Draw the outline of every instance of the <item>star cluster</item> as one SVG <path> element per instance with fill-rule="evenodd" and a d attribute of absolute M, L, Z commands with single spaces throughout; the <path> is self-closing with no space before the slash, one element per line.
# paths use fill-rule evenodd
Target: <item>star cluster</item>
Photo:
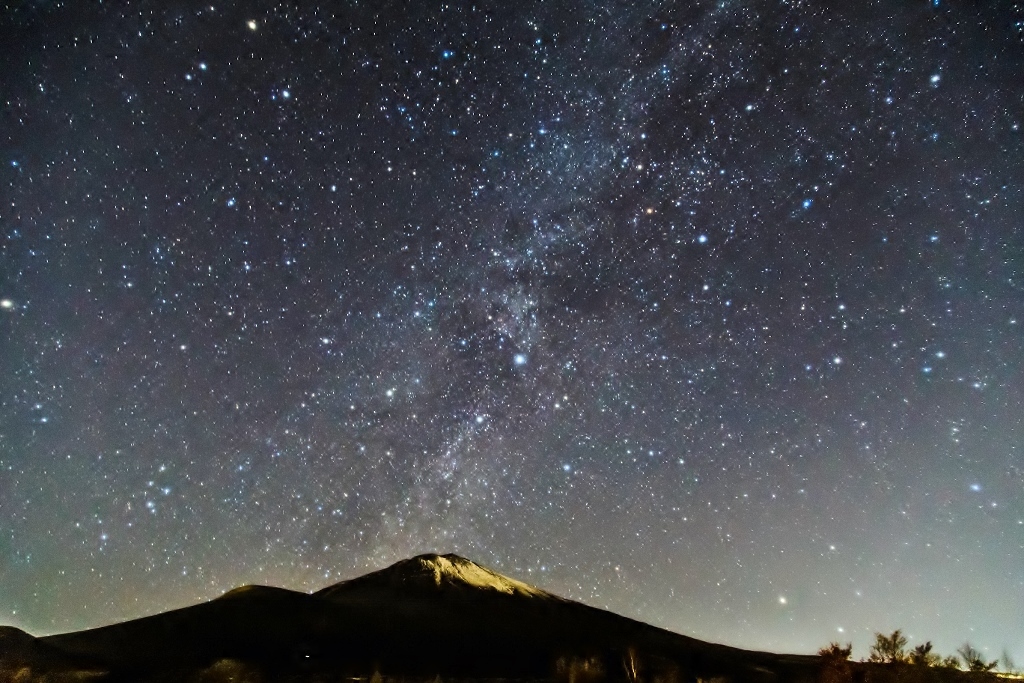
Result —
<path fill-rule="evenodd" d="M 311 590 L 422 551 L 453 551 L 566 596 L 708 640 L 752 648 L 812 652 L 830 640 L 852 641 L 862 656 L 873 632 L 898 628 L 948 654 L 967 639 L 991 656 L 1024 657 L 1024 207 L 1024 8 L 1014 3 L 860 2 L 827 11 L 802 1 L 375 3 L 20 3 L 0 18 L 0 358 L 0 621 L 47 634 L 180 607 L 252 581 Z"/>

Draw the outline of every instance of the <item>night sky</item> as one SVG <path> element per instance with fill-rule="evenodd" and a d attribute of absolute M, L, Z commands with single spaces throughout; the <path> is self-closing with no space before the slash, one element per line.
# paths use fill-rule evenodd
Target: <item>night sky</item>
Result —
<path fill-rule="evenodd" d="M 424 551 L 454 552 L 563 595 L 704 639 L 745 647 L 811 653 L 831 640 L 852 641 L 860 658 L 875 632 L 903 628 L 913 644 L 930 638 L 944 655 L 968 640 L 992 657 L 1024 658 L 1024 3 L 903 1 L 846 3 L 832 12 L 802 1 L 337 3 L 24 2 L 2 10 L 0 34 L 0 621 L 40 634 L 94 626 L 210 599 L 243 582 L 313 590 Z"/>

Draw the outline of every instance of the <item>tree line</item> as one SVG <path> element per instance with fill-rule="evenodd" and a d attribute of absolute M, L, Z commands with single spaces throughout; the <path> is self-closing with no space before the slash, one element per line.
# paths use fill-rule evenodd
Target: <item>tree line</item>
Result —
<path fill-rule="evenodd" d="M 991 672 L 1001 665 L 1002 670 L 1008 673 L 1017 673 L 1016 667 L 1006 653 L 1001 660 L 987 660 L 981 652 L 968 642 L 961 646 L 956 653 L 944 657 L 934 651 L 932 643 L 928 641 L 908 649 L 908 640 L 899 628 L 889 634 L 875 633 L 875 640 L 865 661 L 869 662 L 893 664 L 907 664 L 932 667 L 938 667 L 976 672 Z M 832 641 L 828 646 L 821 648 L 817 653 L 827 660 L 838 662 L 848 661 L 852 654 L 852 643 L 842 644 Z"/>

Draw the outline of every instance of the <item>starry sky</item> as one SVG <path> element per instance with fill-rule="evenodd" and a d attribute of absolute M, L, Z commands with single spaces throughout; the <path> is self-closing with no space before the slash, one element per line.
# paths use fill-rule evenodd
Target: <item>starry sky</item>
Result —
<path fill-rule="evenodd" d="M 851 641 L 863 657 L 874 632 L 898 628 L 947 655 L 967 639 L 990 656 L 1024 657 L 1024 4 L 904 1 L 847 3 L 831 11 L 801 0 L 462 2 L 25 2 L 7 5 L 0 18 L 0 619 L 40 635 L 98 625 L 206 600 L 244 582 L 313 590 L 423 551 L 455 552 L 565 596 L 711 641 L 779 651 L 812 652 L 831 640 Z"/>

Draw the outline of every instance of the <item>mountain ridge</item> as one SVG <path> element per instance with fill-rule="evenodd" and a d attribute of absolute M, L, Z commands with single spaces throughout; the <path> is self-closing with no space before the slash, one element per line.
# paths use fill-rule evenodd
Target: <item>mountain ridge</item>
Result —
<path fill-rule="evenodd" d="M 819 657 L 751 651 L 702 641 L 558 596 L 457 555 L 431 553 L 403 560 L 384 568 L 307 593 L 267 586 L 241 586 L 203 603 L 98 628 L 37 638 L 11 627 L 0 628 L 0 683 L 21 683 L 92 680 L 102 683 L 255 683 L 384 679 L 411 682 L 441 679 L 576 683 L 692 683 L 717 679 L 719 683 L 819 683 L 889 683 L 895 670 L 868 664 L 844 662 L 838 669 Z M 965 683 L 983 680 L 961 672 L 933 673 L 917 682 Z"/>

